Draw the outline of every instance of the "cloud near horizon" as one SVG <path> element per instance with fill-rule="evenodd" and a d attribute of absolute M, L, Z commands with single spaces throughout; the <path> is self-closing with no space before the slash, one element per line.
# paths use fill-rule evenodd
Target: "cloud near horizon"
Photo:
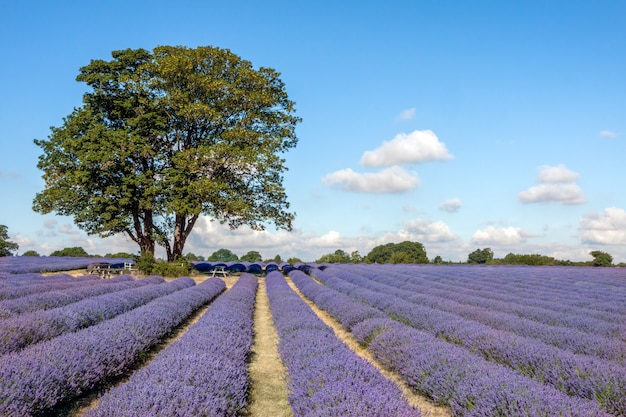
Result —
<path fill-rule="evenodd" d="M 338 187 L 345 191 L 382 194 L 383 193 L 400 193 L 408 191 L 416 187 L 421 183 L 417 174 L 406 171 L 403 167 L 393 166 L 380 171 L 369 173 L 358 173 L 349 168 L 330 173 L 323 178 L 322 182 L 329 185 Z"/>
<path fill-rule="evenodd" d="M 529 233 L 524 231 L 520 228 L 511 226 L 505 227 L 500 227 L 488 226 L 484 229 L 475 231 L 471 238 L 471 243 L 476 245 L 495 246 L 517 246 L 526 243 L 528 237 L 533 236 Z"/>
<path fill-rule="evenodd" d="M 562 164 L 555 166 L 548 166 L 546 165 L 539 167 L 539 173 L 536 180 L 541 184 L 535 186 L 531 186 L 528 190 L 518 193 L 518 197 L 521 202 L 526 204 L 533 203 L 549 203 L 553 202 L 568 205 L 573 205 L 584 204 L 586 201 L 581 189 L 575 182 L 581 175 L 567 168 Z"/>
<path fill-rule="evenodd" d="M 604 213 L 594 212 L 588 212 L 581 217 L 579 226 L 582 243 L 590 244 L 617 245 L 626 245 L 626 210 L 615 207 L 609 207 L 604 210 Z"/>
<path fill-rule="evenodd" d="M 410 133 L 400 133 L 394 137 L 391 141 L 384 141 L 380 147 L 372 151 L 365 151 L 360 162 L 362 166 L 371 167 L 376 167 L 418 163 L 432 161 L 439 161 L 452 159 L 454 157 L 448 151 L 445 144 L 439 140 L 437 136 L 430 130 L 416 130 Z"/>

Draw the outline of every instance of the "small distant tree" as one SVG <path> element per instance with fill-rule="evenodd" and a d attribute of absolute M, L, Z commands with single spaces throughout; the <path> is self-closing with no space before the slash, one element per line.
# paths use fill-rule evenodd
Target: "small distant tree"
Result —
<path fill-rule="evenodd" d="M 334 253 L 326 254 L 319 258 L 316 262 L 319 263 L 350 263 L 350 255 L 342 249 L 337 249 Z"/>
<path fill-rule="evenodd" d="M 19 247 L 18 244 L 9 240 L 8 231 L 8 227 L 4 225 L 0 225 L 0 257 L 9 256 L 13 256 L 13 251 L 17 251 Z"/>
<path fill-rule="evenodd" d="M 605 267 L 612 266 L 613 258 L 611 255 L 605 252 L 596 250 L 590 252 L 590 255 L 594 257 L 593 261 L 592 262 L 593 266 L 598 267 Z"/>
<path fill-rule="evenodd" d="M 353 263 L 359 263 L 363 262 L 364 257 L 360 255 L 359 251 L 352 251 L 350 255 L 350 262 Z"/>
<path fill-rule="evenodd" d="M 38 251 L 33 250 L 28 250 L 21 255 L 24 256 L 34 256 L 36 257 L 41 255 L 37 252 Z"/>
<path fill-rule="evenodd" d="M 59 256 L 80 257 L 89 257 L 90 255 L 81 247 L 69 247 L 61 250 L 58 250 L 51 253 L 50 256 Z"/>
<path fill-rule="evenodd" d="M 104 256 L 107 258 L 128 258 L 132 259 L 136 257 L 137 255 L 125 252 L 118 252 L 116 253 L 109 253 Z"/>
<path fill-rule="evenodd" d="M 287 264 L 288 263 L 292 265 L 293 265 L 297 263 L 302 263 L 302 260 L 299 258 L 295 257 L 291 257 L 287 260 Z"/>
<path fill-rule="evenodd" d="M 237 255 L 228 249 L 221 248 L 210 255 L 207 259 L 208 261 L 219 262 L 227 262 L 238 261 L 239 259 Z"/>
<path fill-rule="evenodd" d="M 195 255 L 194 253 L 189 252 L 183 256 L 184 259 L 188 261 L 204 261 L 204 257 L 199 255 Z"/>
<path fill-rule="evenodd" d="M 438 255 L 433 258 L 432 263 L 436 264 L 440 264 L 443 263 L 443 260 L 441 256 Z"/>
<path fill-rule="evenodd" d="M 489 248 L 482 249 L 477 249 L 468 255 L 468 263 L 484 264 L 488 262 L 493 260 L 494 256 L 493 251 Z"/>
<path fill-rule="evenodd" d="M 239 260 L 245 262 L 259 262 L 263 259 L 261 255 L 258 251 L 250 251 L 248 252 L 242 256 L 241 256 Z"/>

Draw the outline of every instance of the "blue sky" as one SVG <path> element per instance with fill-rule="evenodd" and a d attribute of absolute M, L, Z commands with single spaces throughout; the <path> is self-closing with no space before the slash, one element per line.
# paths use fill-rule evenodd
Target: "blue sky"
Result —
<path fill-rule="evenodd" d="M 232 232 L 204 218 L 199 222 L 185 249 L 205 257 L 223 246 L 240 255 L 255 249 L 266 258 L 295 256 L 309 262 L 338 249 L 366 254 L 376 245 L 407 240 L 423 242 L 429 257 L 462 262 L 476 248 L 490 247 L 498 258 L 510 253 L 538 253 L 563 259 L 590 260 L 589 250 L 606 250 L 618 262 L 626 260 L 626 170 L 623 163 L 626 145 L 626 1 L 323 1 L 307 2 L 123 1 L 34 1 L 12 2 L 0 0 L 0 39 L 4 61 L 0 68 L 0 140 L 3 148 L 0 154 L 0 224 L 8 225 L 10 238 L 20 244 L 20 253 L 32 249 L 43 255 L 64 247 L 81 246 L 90 253 L 137 252 L 136 244 L 121 236 L 104 240 L 79 231 L 70 218 L 33 213 L 31 200 L 44 187 L 36 161 L 41 152 L 32 139 L 45 139 L 81 101 L 86 86 L 75 81 L 79 68 L 94 59 L 110 59 L 111 51 L 128 48 L 152 49 L 157 45 L 212 46 L 229 49 L 257 67 L 264 66 L 278 70 L 303 122 L 297 126 L 298 146 L 286 154 L 288 169 L 284 179 L 292 209 L 297 215 L 292 232 L 278 231 L 253 232 L 245 227 Z"/>

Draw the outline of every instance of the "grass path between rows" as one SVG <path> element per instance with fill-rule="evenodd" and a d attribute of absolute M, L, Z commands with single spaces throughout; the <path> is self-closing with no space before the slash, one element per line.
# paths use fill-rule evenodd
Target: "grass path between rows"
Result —
<path fill-rule="evenodd" d="M 246 417 L 294 417 L 288 401 L 287 374 L 278 352 L 278 334 L 273 321 L 266 290 L 265 278 L 260 278 L 255 301 L 254 322 L 254 339 L 249 367 L 251 383 L 249 405 L 246 411 Z M 288 284 L 310 307 L 315 314 L 326 324 L 332 328 L 337 337 L 361 357 L 374 365 L 383 375 L 397 384 L 410 404 L 419 408 L 424 416 L 433 417 L 451 417 L 450 408 L 437 406 L 427 398 L 416 393 L 395 373 L 387 370 L 378 363 L 370 352 L 361 346 L 351 334 L 335 319 L 317 306 L 300 292 L 290 278 L 286 277 Z M 193 314 L 166 339 L 151 351 L 138 367 L 146 366 L 156 354 L 179 338 L 210 308 L 210 304 L 201 308 Z M 75 402 L 73 406 L 60 412 L 62 416 L 79 417 L 87 410 L 97 405 L 98 398 L 106 389 L 102 387 L 97 393 L 93 392 Z M 238 280 L 238 276 L 223 277 L 227 291 Z M 109 384 L 106 388 L 125 382 L 128 378 L 122 378 L 113 384 Z M 204 282 L 206 276 L 192 277 L 198 283 Z"/>
<path fill-rule="evenodd" d="M 254 330 L 255 336 L 249 369 L 251 382 L 250 403 L 248 407 L 248 416 L 253 417 L 291 417 L 293 413 L 288 402 L 288 393 L 286 385 L 286 370 L 280 358 L 278 351 L 278 334 L 273 321 L 266 290 L 266 281 L 262 277 L 259 281 L 254 314 Z"/>
<path fill-rule="evenodd" d="M 333 329 L 336 336 L 358 355 L 372 364 L 387 378 L 394 382 L 401 390 L 404 396 L 411 405 L 419 408 L 423 416 L 434 417 L 452 417 L 451 409 L 447 407 L 438 406 L 428 398 L 417 393 L 407 384 L 403 380 L 397 373 L 385 369 L 374 357 L 369 351 L 359 344 L 349 331 L 344 328 L 341 323 L 325 311 L 319 308 L 309 299 L 301 293 L 288 276 L 286 279 L 291 288 L 304 300 L 305 300 L 315 314 L 326 324 Z"/>

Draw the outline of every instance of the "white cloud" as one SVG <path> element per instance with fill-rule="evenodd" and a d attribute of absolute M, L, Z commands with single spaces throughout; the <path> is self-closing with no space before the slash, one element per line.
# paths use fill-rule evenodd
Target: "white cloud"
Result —
<path fill-rule="evenodd" d="M 411 108 L 404 110 L 397 116 L 397 120 L 402 121 L 410 120 L 414 118 L 416 113 L 416 109 L 414 108 Z"/>
<path fill-rule="evenodd" d="M 505 227 L 500 227 L 488 226 L 484 229 L 475 231 L 471 238 L 471 243 L 476 245 L 497 246 L 514 246 L 522 244 L 526 242 L 527 237 L 531 236 L 529 233 L 525 232 L 520 228 L 511 226 Z"/>
<path fill-rule="evenodd" d="M 545 165 L 540 167 L 538 176 L 537 181 L 544 183 L 546 182 L 553 183 L 564 183 L 573 182 L 577 180 L 580 176 L 579 174 L 568 169 L 562 164 L 555 166 L 549 166 Z"/>
<path fill-rule="evenodd" d="M 446 200 L 440 204 L 438 208 L 443 211 L 451 213 L 454 213 L 458 211 L 461 207 L 461 203 L 460 199 L 456 198 Z"/>
<path fill-rule="evenodd" d="M 581 239 L 584 243 L 593 244 L 620 245 L 626 245 L 626 210 L 615 207 L 609 207 L 604 210 L 604 213 L 592 212 L 586 213 L 580 220 L 580 227 Z"/>
<path fill-rule="evenodd" d="M 371 193 L 398 193 L 405 192 L 418 186 L 420 182 L 418 177 L 415 173 L 411 173 L 398 166 L 393 166 L 378 172 L 370 173 L 358 173 L 349 168 L 337 171 L 327 175 L 322 179 L 323 183 L 333 186 L 338 186 L 342 189 L 347 191 Z"/>
<path fill-rule="evenodd" d="M 422 242 L 448 242 L 453 241 L 458 238 L 451 231 L 448 225 L 442 221 L 431 222 L 421 219 L 414 219 L 405 224 L 405 230 L 412 239 Z"/>
<path fill-rule="evenodd" d="M 453 157 L 448 151 L 445 144 L 439 140 L 435 134 L 429 130 L 419 131 L 417 130 L 410 133 L 401 133 L 397 135 L 390 141 L 386 141 L 378 148 L 372 151 L 366 151 L 363 155 L 360 162 L 364 166 L 370 167 L 417 163 L 438 160 L 447 160 Z"/>
<path fill-rule="evenodd" d="M 617 138 L 618 135 L 615 132 L 607 130 L 603 130 L 599 132 L 599 136 L 600 136 L 604 138 L 611 138 L 609 139 Z"/>
<path fill-rule="evenodd" d="M 549 183 L 532 187 L 518 194 L 520 200 L 524 203 L 531 203 L 556 202 L 568 205 L 584 204 L 586 200 L 579 186 L 573 183 Z"/>
<path fill-rule="evenodd" d="M 528 188 L 528 190 L 518 193 L 518 197 L 522 203 L 546 203 L 555 202 L 569 205 L 584 204 L 586 201 L 581 189 L 575 182 L 581 175 L 567 168 L 561 164 L 556 166 L 548 166 L 546 165 L 539 167 L 539 173 L 536 180 L 542 184 Z"/>

